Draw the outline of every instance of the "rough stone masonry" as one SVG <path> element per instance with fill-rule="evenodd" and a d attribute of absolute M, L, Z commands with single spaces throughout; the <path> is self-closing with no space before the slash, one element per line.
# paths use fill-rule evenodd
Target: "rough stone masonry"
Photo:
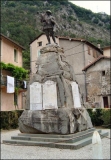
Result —
<path fill-rule="evenodd" d="M 86 130 L 93 127 L 92 124 L 91 120 L 88 113 L 84 107 L 81 96 L 80 91 L 77 84 L 73 70 L 71 66 L 67 61 L 65 56 L 63 48 L 59 47 L 59 46 L 54 44 L 50 44 L 40 50 L 41 55 L 38 58 L 36 64 L 37 72 L 30 79 L 30 80 L 29 84 L 27 93 L 28 91 L 26 102 L 26 109 L 22 114 L 19 119 L 19 130 L 24 133 L 52 133 L 65 134 L 69 134 L 81 131 Z M 50 89 L 51 83 L 53 86 L 51 91 Z M 39 96 L 35 97 L 37 96 L 33 93 L 36 93 L 36 91 Z M 74 83 L 77 87 L 72 87 Z M 35 87 L 31 88 L 34 84 L 36 86 Z M 49 85 L 49 88 L 44 86 Z M 37 90 L 36 87 L 37 86 L 39 86 Z M 35 90 L 35 92 L 32 91 Z"/>

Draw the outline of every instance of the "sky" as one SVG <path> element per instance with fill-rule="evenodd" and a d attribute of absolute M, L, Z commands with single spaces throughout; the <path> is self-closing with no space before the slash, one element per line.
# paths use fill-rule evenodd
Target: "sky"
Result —
<path fill-rule="evenodd" d="M 80 0 L 76 1 L 74 0 L 72 1 L 68 0 L 78 6 L 88 9 L 89 9 L 93 12 L 96 13 L 100 12 L 104 12 L 109 15 L 110 15 L 110 0 L 99 1 L 95 0 L 96 1 L 92 1 L 88 0 L 90 1 L 86 1 L 82 0 L 84 1 L 78 1 Z"/>

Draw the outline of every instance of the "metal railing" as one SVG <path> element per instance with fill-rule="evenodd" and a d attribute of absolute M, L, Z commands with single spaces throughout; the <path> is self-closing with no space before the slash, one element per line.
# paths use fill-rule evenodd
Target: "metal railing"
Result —
<path fill-rule="evenodd" d="M 14 81 L 15 87 L 24 89 L 28 89 L 27 88 L 28 81 L 26 81 L 26 88 L 24 88 L 24 80 L 19 80 L 15 78 L 14 77 Z M 3 75 L 1 75 L 1 77 L 0 82 L 1 86 L 7 86 L 7 76 Z"/>

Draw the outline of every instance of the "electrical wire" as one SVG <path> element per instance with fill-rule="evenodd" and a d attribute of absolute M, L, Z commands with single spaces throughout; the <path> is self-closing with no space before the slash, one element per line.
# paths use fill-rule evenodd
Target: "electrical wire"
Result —
<path fill-rule="evenodd" d="M 83 51 L 82 51 L 74 53 L 69 55 L 65 55 L 66 57 L 70 56 L 84 52 L 89 51 L 87 50 Z M 32 62 L 36 62 L 38 60 L 33 60 L 35 61 L 29 61 Z M 92 50 L 93 52 L 93 49 L 89 49 Z M 29 63 L 28 61 L 27 63 Z"/>
<path fill-rule="evenodd" d="M 89 50 L 84 50 L 86 51 L 82 51 L 74 53 L 69 55 L 65 55 L 66 57 L 77 54 L 88 51 Z M 63 51 L 68 51 L 69 50 L 77 47 L 82 44 L 84 43 L 81 43 L 79 44 L 78 45 L 73 47 L 66 50 Z M 36 60 L 32 61 L 29 62 L 36 62 Z M 94 51 L 93 50 L 93 49 L 90 48 L 90 50 Z M 28 61 L 27 63 L 29 63 Z M 25 63 L 24 62 L 24 64 L 25 64 Z"/>
<path fill-rule="evenodd" d="M 75 48 L 80 45 L 84 43 L 80 43 L 79 45 L 73 47 L 66 50 L 63 51 L 65 51 Z"/>
<path fill-rule="evenodd" d="M 66 50 L 64 50 L 64 52 L 69 50 L 73 48 L 75 48 L 82 44 L 81 42 L 79 45 L 78 43 L 78 45 L 73 47 Z M 29 61 L 32 62 L 36 62 L 36 60 L 32 61 Z M 25 62 L 25 63 L 29 63 L 30 62 Z"/>
<path fill-rule="evenodd" d="M 87 50 L 78 52 L 68 55 L 66 55 L 66 57 L 69 56 L 73 55 L 84 52 L 89 51 Z M 93 52 L 93 49 L 89 49 L 92 50 Z"/>

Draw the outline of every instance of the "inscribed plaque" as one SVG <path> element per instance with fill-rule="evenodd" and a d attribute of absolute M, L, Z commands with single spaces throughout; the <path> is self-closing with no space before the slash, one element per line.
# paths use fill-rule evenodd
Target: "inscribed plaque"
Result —
<path fill-rule="evenodd" d="M 30 110 L 42 110 L 42 88 L 40 83 L 38 82 L 34 82 L 34 83 L 30 85 Z"/>
<path fill-rule="evenodd" d="M 56 82 L 52 81 L 46 81 L 43 85 L 43 109 L 58 109 L 57 102 L 57 93 Z"/>
<path fill-rule="evenodd" d="M 73 98 L 74 104 L 74 108 L 80 108 L 81 106 L 80 97 L 79 93 L 78 84 L 75 82 L 71 82 L 72 90 Z"/>

